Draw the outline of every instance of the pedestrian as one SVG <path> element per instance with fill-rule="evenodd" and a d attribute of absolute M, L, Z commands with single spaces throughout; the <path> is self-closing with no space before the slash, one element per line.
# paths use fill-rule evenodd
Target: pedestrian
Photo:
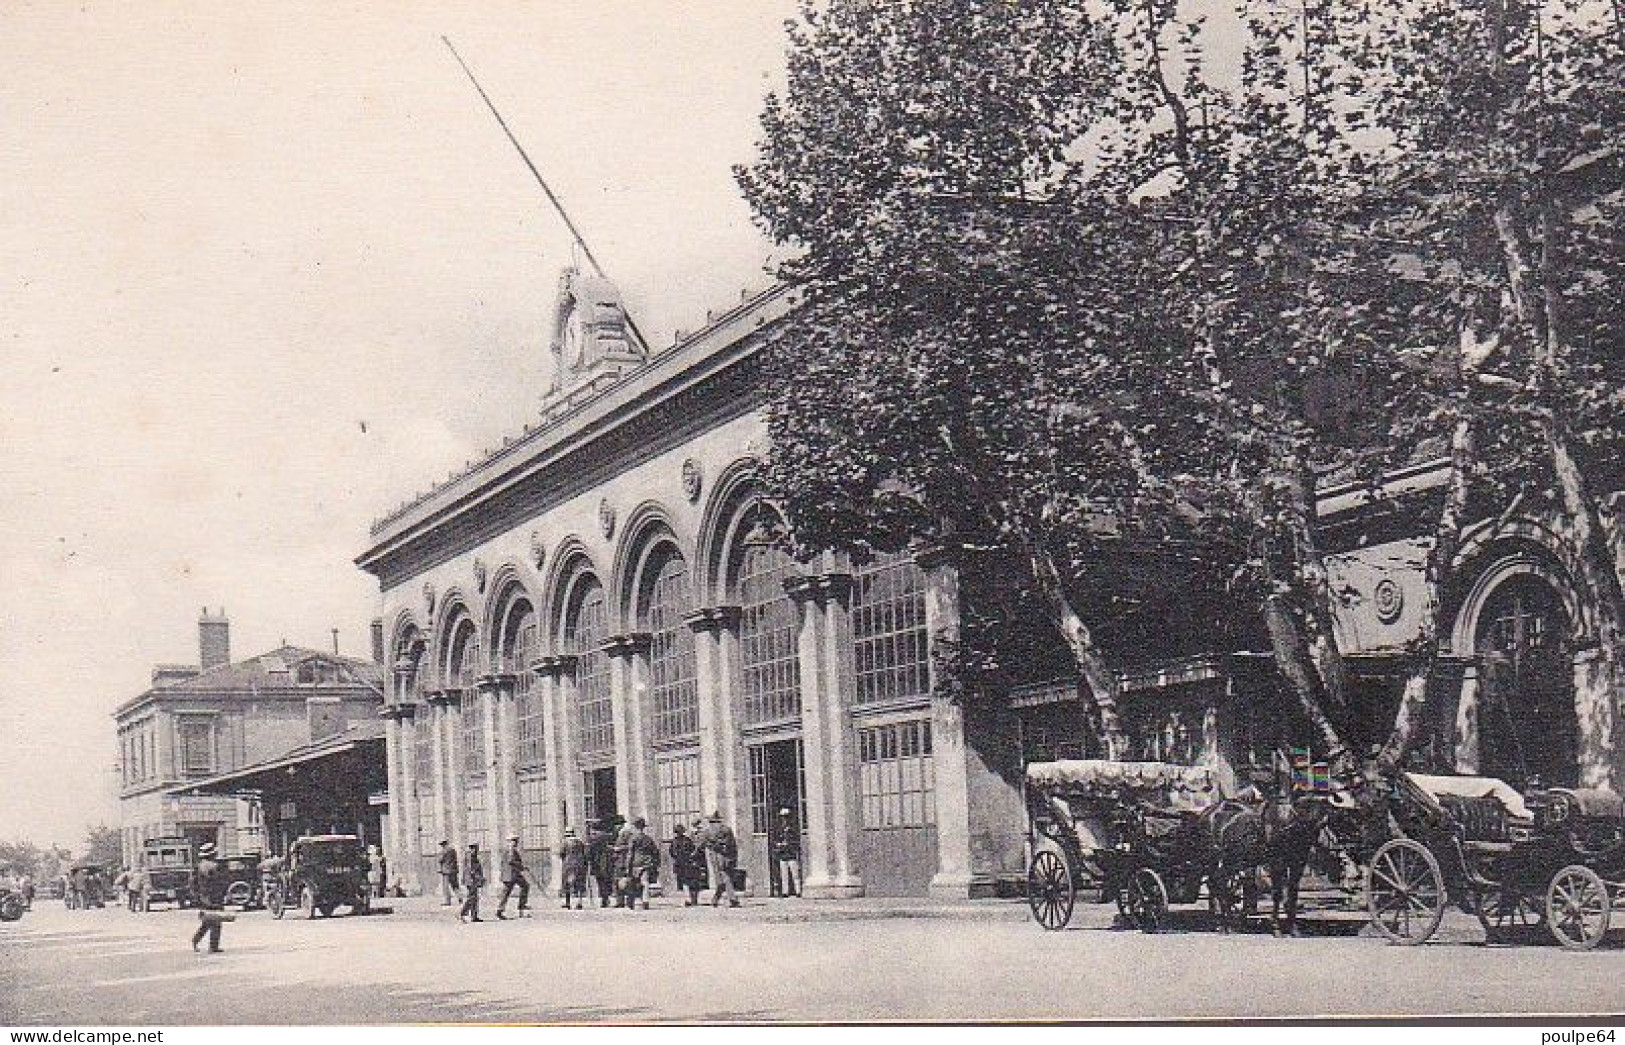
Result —
<path fill-rule="evenodd" d="M 35 886 L 34 881 L 31 875 L 25 873 L 22 877 L 21 882 L 21 890 L 24 900 L 25 910 L 31 910 L 35 893 Z"/>
<path fill-rule="evenodd" d="M 190 941 L 194 952 L 206 935 L 209 941 L 209 953 L 220 953 L 223 923 L 233 918 L 223 912 L 225 892 L 228 886 L 227 875 L 217 859 L 216 845 L 204 842 L 197 850 L 198 861 L 193 873 L 192 894 L 199 908 L 199 924 Z"/>
<path fill-rule="evenodd" d="M 738 843 L 733 831 L 723 820 L 719 811 L 713 811 L 710 816 L 702 845 L 705 851 L 708 871 L 713 887 L 712 906 L 718 906 L 723 896 L 727 896 L 730 908 L 741 907 L 734 885 L 733 876 L 738 858 Z"/>
<path fill-rule="evenodd" d="M 647 911 L 649 887 L 658 881 L 661 857 L 658 845 L 646 832 L 647 822 L 640 816 L 623 830 L 618 848 L 622 852 L 620 868 L 621 905 L 630 908 L 638 906 Z"/>
<path fill-rule="evenodd" d="M 369 843 L 366 854 L 368 897 L 369 903 L 381 899 L 384 889 L 384 874 L 383 859 L 377 846 Z"/>
<path fill-rule="evenodd" d="M 614 837 L 610 829 L 613 821 L 601 820 L 590 824 L 587 842 L 588 869 L 599 896 L 600 907 L 609 908 L 612 899 L 614 878 L 613 855 Z"/>
<path fill-rule="evenodd" d="M 476 923 L 484 921 L 479 914 L 480 891 L 486 881 L 477 843 L 469 843 L 465 872 L 463 878 L 463 890 L 464 898 L 459 914 L 460 919 Z"/>
<path fill-rule="evenodd" d="M 800 829 L 790 809 L 785 807 L 779 810 L 774 853 L 780 878 L 779 895 L 786 897 L 799 896 L 802 883 L 800 864 Z"/>
<path fill-rule="evenodd" d="M 116 894 L 118 904 L 127 906 L 128 901 L 130 878 L 130 870 L 126 867 L 121 867 L 120 871 L 114 880 L 113 884 Z"/>
<path fill-rule="evenodd" d="M 706 882 L 704 859 L 698 847 L 683 825 L 679 823 L 673 826 L 673 836 L 667 845 L 672 862 L 673 872 L 678 889 L 688 894 L 683 906 L 690 907 L 698 905 L 700 892 L 705 888 Z"/>
<path fill-rule="evenodd" d="M 582 900 L 587 891 L 587 874 L 588 864 L 587 847 L 573 828 L 567 828 L 564 833 L 560 851 L 561 860 L 563 907 L 569 910 L 573 896 L 576 910 L 582 909 Z"/>
<path fill-rule="evenodd" d="M 150 886 L 150 877 L 145 867 L 138 865 L 131 873 L 128 902 L 129 910 L 138 913 L 146 913 L 150 908 L 149 894 Z"/>
<path fill-rule="evenodd" d="M 459 868 L 457 855 L 448 840 L 441 840 L 439 844 L 438 866 L 443 888 L 442 906 L 451 906 L 459 893 Z"/>
<path fill-rule="evenodd" d="M 517 910 L 519 918 L 528 915 L 528 900 L 530 888 L 528 873 L 520 847 L 520 838 L 512 835 L 509 840 L 510 846 L 503 859 L 501 874 L 502 889 L 496 914 L 498 920 L 506 920 L 505 910 L 509 897 L 517 886 L 519 894 Z"/>

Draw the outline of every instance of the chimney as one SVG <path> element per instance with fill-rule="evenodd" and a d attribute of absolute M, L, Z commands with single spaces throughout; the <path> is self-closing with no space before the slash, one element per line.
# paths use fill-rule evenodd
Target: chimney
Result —
<path fill-rule="evenodd" d="M 381 619 L 373 619 L 370 624 L 371 648 L 373 662 L 382 665 L 385 659 L 385 653 L 383 623 Z"/>
<path fill-rule="evenodd" d="M 200 666 L 205 671 L 230 663 L 229 621 L 222 606 L 217 614 L 211 614 L 205 606 L 200 612 L 199 631 Z"/>

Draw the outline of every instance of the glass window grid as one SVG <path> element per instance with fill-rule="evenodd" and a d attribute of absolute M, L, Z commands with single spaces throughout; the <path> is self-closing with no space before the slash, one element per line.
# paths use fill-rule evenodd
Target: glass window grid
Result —
<path fill-rule="evenodd" d="M 740 638 L 745 696 L 744 723 L 755 724 L 799 717 L 801 707 L 795 609 L 782 584 L 794 571 L 788 555 L 776 547 L 748 546 L 744 552 L 740 581 L 741 601 Z"/>
<path fill-rule="evenodd" d="M 660 838 L 673 837 L 673 827 L 680 824 L 686 827 L 701 817 L 700 756 L 696 753 L 657 761 L 656 766 Z"/>
<path fill-rule="evenodd" d="M 461 743 L 462 765 L 465 774 L 480 777 L 485 773 L 483 695 L 475 686 L 478 658 L 478 644 L 471 623 L 460 629 L 453 645 L 453 652 L 448 672 L 447 689 L 459 696 L 457 718 Z"/>
<path fill-rule="evenodd" d="M 875 830 L 927 826 L 935 823 L 934 770 L 930 721 L 926 718 L 858 729 L 860 802 L 863 830 Z"/>
<path fill-rule="evenodd" d="M 582 582 L 587 586 L 581 597 L 568 634 L 568 646 L 577 657 L 575 676 L 578 751 L 583 756 L 610 753 L 614 750 L 613 715 L 609 658 L 600 646 L 607 636 L 607 616 L 603 589 L 595 580 Z"/>
<path fill-rule="evenodd" d="M 545 748 L 545 721 L 540 689 L 530 667 L 537 654 L 537 627 L 534 615 L 527 611 L 516 628 L 513 646 L 509 658 L 510 665 L 515 674 L 515 697 L 518 719 L 517 765 L 523 768 L 534 768 L 543 765 Z"/>
<path fill-rule="evenodd" d="M 548 804 L 546 800 L 546 776 L 540 773 L 525 773 L 518 778 L 518 789 L 520 812 L 519 834 L 522 847 L 535 850 L 548 849 L 548 826 L 547 822 Z"/>
<path fill-rule="evenodd" d="M 881 554 L 855 574 L 852 613 L 858 704 L 868 704 L 927 696 L 929 692 L 928 654 L 923 573 L 909 555 L 898 553 Z"/>
<path fill-rule="evenodd" d="M 698 733 L 698 695 L 694 634 L 682 619 L 689 609 L 689 595 L 686 565 L 681 557 L 672 554 L 662 566 L 651 587 L 646 624 L 651 632 L 650 667 L 650 690 L 652 698 L 651 732 L 654 740 L 670 740 Z"/>

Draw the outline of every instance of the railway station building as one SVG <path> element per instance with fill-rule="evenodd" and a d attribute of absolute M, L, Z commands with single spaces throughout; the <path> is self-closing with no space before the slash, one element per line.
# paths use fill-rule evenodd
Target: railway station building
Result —
<path fill-rule="evenodd" d="M 534 866 L 551 869 L 562 831 L 610 814 L 646 818 L 657 840 L 716 810 L 735 828 L 752 888 L 765 892 L 770 827 L 785 808 L 799 827 L 806 895 L 985 895 L 1024 873 L 1023 764 L 1090 753 L 1076 678 L 1059 637 L 1036 628 L 1032 652 L 996 692 L 945 697 L 932 651 L 958 635 L 964 611 L 998 582 L 998 569 L 946 548 L 795 562 L 768 537 L 780 520 L 754 477 L 769 438 L 762 414 L 760 351 L 795 304 L 794 290 L 779 287 L 742 303 L 653 355 L 635 341 L 613 284 L 572 271 L 562 279 L 551 335 L 555 381 L 534 422 L 502 446 L 376 521 L 357 563 L 380 583 L 388 669 L 383 706 L 389 781 L 388 857 L 409 889 L 429 886 L 440 840 L 493 849 L 518 835 Z M 1427 767 L 1594 784 L 1615 778 L 1619 700 L 1598 682 L 1594 632 L 1577 595 L 1563 534 L 1546 521 L 1514 519 L 1491 535 L 1481 526 L 1462 547 L 1463 576 L 1418 758 Z M 1134 738 L 1132 757 L 1214 766 L 1227 783 L 1288 745 L 1302 742 L 1262 642 L 1212 625 L 1227 609 L 1181 583 L 1174 565 L 1139 569 L 1137 602 L 1110 631 L 1120 670 L 1119 708 Z M 1382 497 L 1352 486 L 1322 490 L 1321 513 L 1339 542 L 1337 585 L 1348 594 L 1337 625 L 1374 736 L 1393 719 L 1402 653 L 1420 618 L 1420 529 L 1442 469 L 1425 463 L 1397 476 Z"/>

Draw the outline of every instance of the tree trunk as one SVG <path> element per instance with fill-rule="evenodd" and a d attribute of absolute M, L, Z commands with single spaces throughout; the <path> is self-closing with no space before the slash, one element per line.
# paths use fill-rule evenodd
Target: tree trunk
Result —
<path fill-rule="evenodd" d="M 1125 758 L 1130 748 L 1117 713 L 1118 678 L 1099 651 L 1089 628 L 1072 604 L 1052 557 L 1044 549 L 1029 546 L 1029 557 L 1034 578 L 1039 589 L 1049 603 L 1060 631 L 1089 691 L 1089 710 L 1105 749 L 1105 757 L 1113 759 Z"/>
<path fill-rule="evenodd" d="M 1263 614 L 1277 667 L 1296 699 L 1300 709 L 1309 721 L 1319 743 L 1334 761 L 1346 760 L 1347 752 L 1342 738 L 1324 711 L 1320 698 L 1321 686 L 1318 675 L 1291 609 L 1281 594 L 1273 593 L 1264 599 Z"/>
<path fill-rule="evenodd" d="M 1294 551 L 1294 569 L 1303 611 L 1301 619 L 1308 652 L 1321 682 L 1320 691 L 1329 714 L 1344 714 L 1350 705 L 1347 671 L 1336 638 L 1329 572 L 1315 533 L 1317 511 L 1313 475 L 1296 454 L 1290 456 L 1283 473 L 1285 483 Z"/>
<path fill-rule="evenodd" d="M 1378 763 L 1389 768 L 1401 764 L 1413 741 L 1438 656 L 1439 641 L 1447 623 L 1443 590 L 1460 544 L 1461 529 L 1469 494 L 1475 447 L 1472 426 L 1467 418 L 1459 417 L 1452 433 L 1449 479 L 1424 567 L 1421 624 L 1411 650 L 1410 663 L 1392 729 L 1378 755 Z"/>

